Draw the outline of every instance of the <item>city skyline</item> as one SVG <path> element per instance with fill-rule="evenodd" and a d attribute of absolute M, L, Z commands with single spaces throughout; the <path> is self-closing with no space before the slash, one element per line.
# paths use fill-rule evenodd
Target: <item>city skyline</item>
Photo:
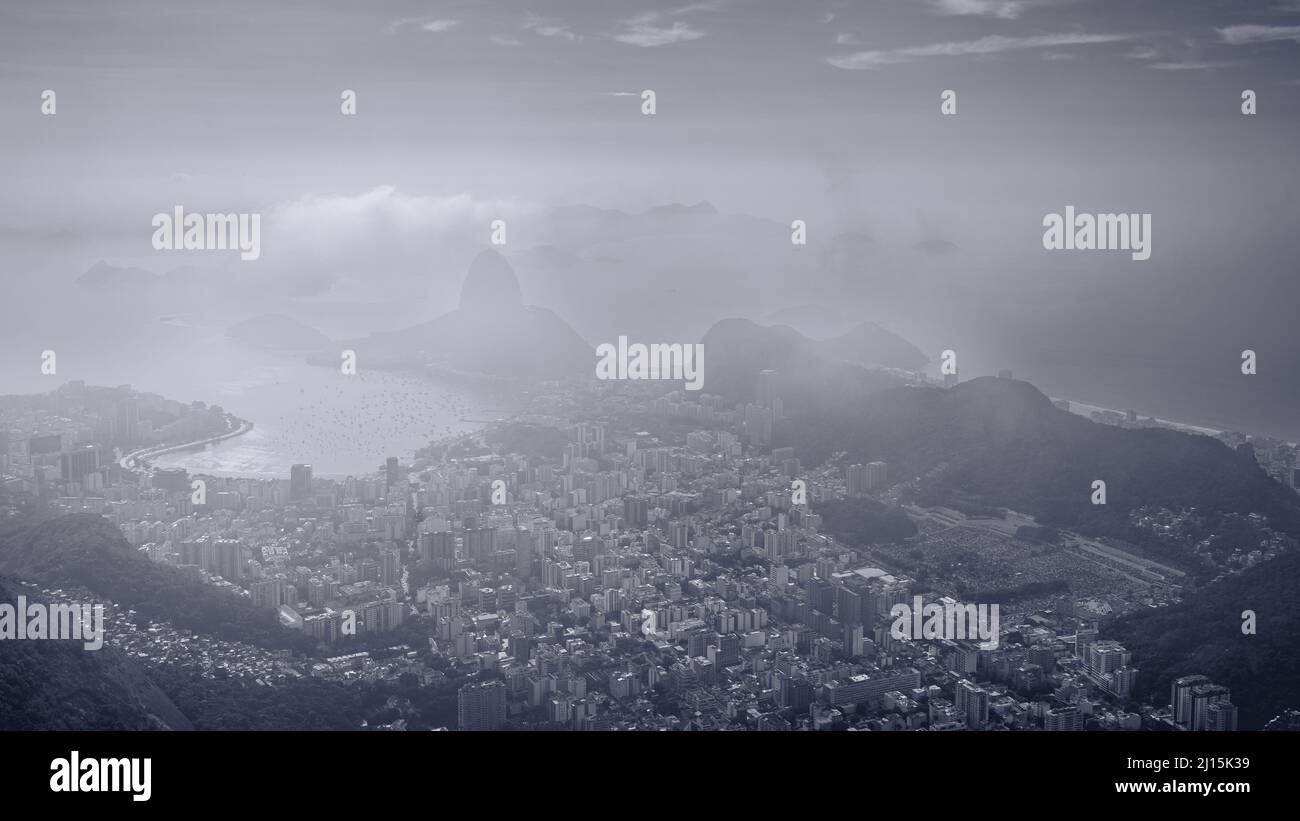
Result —
<path fill-rule="evenodd" d="M 355 731 L 1014 731 L 1036 735 L 1300 729 L 1296 590 L 1300 588 L 1300 348 L 1296 343 L 1295 136 L 1300 125 L 1300 3 L 1083 0 L 814 0 L 383 2 L 77 3 L 0 8 L 0 175 L 0 685 L 0 730 Z M 51 766 L 75 772 L 76 750 Z"/>

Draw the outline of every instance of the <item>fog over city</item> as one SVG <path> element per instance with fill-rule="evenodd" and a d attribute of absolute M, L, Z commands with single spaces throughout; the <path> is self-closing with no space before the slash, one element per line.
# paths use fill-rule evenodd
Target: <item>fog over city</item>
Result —
<path fill-rule="evenodd" d="M 1100 736 L 1300 729 L 1300 193 L 1300 0 L 393 0 L 15 1 L 0 13 L 0 730 L 159 730 L 502 731 L 1020 731 Z M 219 747 L 131 747 L 104 743 L 33 753 L 52 792 L 129 792 L 145 803 L 218 770 Z M 1109 789 L 1089 774 L 1117 764 L 1043 742 L 1009 757 L 1022 784 Z M 323 745 L 240 745 L 239 770 L 335 791 Z M 385 742 L 382 754 L 349 745 L 345 760 L 407 790 L 401 766 L 431 759 Z M 1191 768 L 1124 747 L 1125 778 Z M 1177 792 L 1247 792 L 1226 772 L 1183 783 Z M 1196 740 L 1205 769 L 1237 769 L 1221 748 Z M 369 794 L 378 780 L 348 768 L 337 784 Z M 971 760 L 950 745 L 934 761 Z"/>
<path fill-rule="evenodd" d="M 1297 293 L 1293 223 L 1300 8 L 1281 2 L 1207 4 L 1193 15 L 1182 2 L 983 2 L 781 3 L 719 0 L 656 10 L 634 3 L 316 3 L 309 9 L 260 3 L 8 4 L 2 14 L 5 195 L 0 200 L 0 238 L 6 294 L 0 344 L 6 386 L 40 388 L 33 357 L 45 347 L 60 350 L 67 375 L 112 381 L 165 380 L 145 359 L 158 342 L 157 315 L 220 328 L 260 313 L 279 312 L 338 337 L 426 320 L 454 306 L 465 271 L 497 218 L 509 221 L 508 256 L 528 302 L 555 310 L 593 345 L 620 332 L 697 340 L 715 320 L 819 305 L 824 321 L 804 329 L 816 336 L 865 318 L 905 336 L 932 356 L 951 347 L 972 375 L 1009 367 L 1050 394 L 1204 424 L 1300 437 L 1295 415 L 1300 347 L 1291 341 Z M 1053 254 L 1043 251 L 1041 218 L 1068 205 L 1092 212 L 1151 212 L 1154 224 L 1151 260 L 1120 265 L 1107 254 Z M 262 257 L 153 250 L 150 217 L 180 204 L 193 211 L 257 211 L 264 215 Z M 157 274 L 197 267 L 189 286 L 89 293 L 74 281 L 98 262 Z M 1259 351 L 1261 379 L 1234 381 L 1237 351 Z M 704 202 L 709 212 L 668 217 L 652 209 Z M 958 116 L 939 116 L 941 90 L 958 92 Z M 356 90 L 357 116 L 339 116 L 340 90 Z M 1240 116 L 1240 91 L 1259 94 L 1259 115 Z M 58 92 L 58 116 L 41 116 L 41 90 Z M 788 243 L 791 220 L 807 221 L 808 245 Z M 656 116 L 640 114 L 642 90 L 656 91 Z M 624 211 L 634 218 L 605 221 L 584 208 Z M 58 320 L 32 306 L 58 305 Z"/>

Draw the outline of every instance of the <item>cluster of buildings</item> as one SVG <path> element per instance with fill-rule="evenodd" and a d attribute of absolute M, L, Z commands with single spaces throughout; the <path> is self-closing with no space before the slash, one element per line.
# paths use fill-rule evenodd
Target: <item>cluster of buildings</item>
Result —
<path fill-rule="evenodd" d="M 203 477 L 206 495 L 196 504 L 190 474 L 176 470 L 131 470 L 111 462 L 99 484 L 57 482 L 56 507 L 105 516 L 142 552 L 245 597 L 311 638 L 320 651 L 299 672 L 349 681 L 411 673 L 425 686 L 442 686 L 449 668 L 470 680 L 457 692 L 459 728 L 861 730 L 1046 729 L 1137 729 L 1164 716 L 1130 699 L 1138 674 L 1125 647 L 1103 638 L 1084 612 L 1015 612 L 991 646 L 960 638 L 898 640 L 890 631 L 892 608 L 919 595 L 929 603 L 949 599 L 942 580 L 918 581 L 882 562 L 871 545 L 845 544 L 828 532 L 813 506 L 822 501 L 879 494 L 891 485 L 884 461 L 805 470 L 793 448 L 770 448 L 771 424 L 784 414 L 774 373 L 759 375 L 755 402 L 729 407 L 717 397 L 676 392 L 637 399 L 606 384 L 592 386 L 515 423 L 563 430 L 565 442 L 556 453 L 526 454 L 491 448 L 489 435 L 473 437 L 462 448 L 430 447 L 403 466 L 395 456 L 373 477 L 321 478 L 305 463 L 276 480 Z M 1173 709 L 1175 723 L 1195 729 L 1226 729 L 1228 708 L 1195 682 Z M 351 638 L 401 633 L 387 662 L 346 643 Z M 791 494 L 796 477 L 806 488 L 806 500 Z"/>
<path fill-rule="evenodd" d="M 1175 726 L 1183 730 L 1230 731 L 1237 729 L 1237 707 L 1232 703 L 1230 690 L 1222 685 L 1215 684 L 1202 674 L 1177 678 L 1171 686 L 1170 709 L 1169 721 Z"/>
<path fill-rule="evenodd" d="M 114 388 L 88 386 L 75 380 L 47 394 L 7 398 L 0 406 L 0 486 L 14 495 L 40 495 L 52 489 L 69 500 L 102 493 L 115 482 L 118 454 L 155 445 L 193 441 L 227 432 L 231 420 L 220 406 L 172 401 L 153 394 L 136 392 L 128 384 Z"/>

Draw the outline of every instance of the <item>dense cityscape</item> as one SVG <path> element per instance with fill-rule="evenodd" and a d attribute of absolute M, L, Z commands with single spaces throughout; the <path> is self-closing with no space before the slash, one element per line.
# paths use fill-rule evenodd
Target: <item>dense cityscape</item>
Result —
<path fill-rule="evenodd" d="M 325 479 L 302 463 L 281 479 L 221 478 L 150 466 L 150 457 L 178 448 L 196 448 L 251 426 L 215 405 L 187 404 L 136 391 L 69 383 L 49 394 L 0 400 L 0 467 L 12 517 L 26 501 L 44 499 L 52 513 L 96 515 L 112 523 L 134 551 L 276 616 L 281 627 L 308 639 L 294 650 L 272 649 L 146 619 L 112 602 L 106 643 L 149 665 L 271 689 L 310 677 L 352 687 L 387 681 L 455 691 L 455 719 L 433 727 L 401 698 L 388 699 L 383 729 L 762 730 L 1160 729 L 1234 730 L 1239 721 L 1231 690 L 1203 675 L 1179 676 L 1161 699 L 1135 700 L 1141 665 L 1107 630 L 1116 617 L 1179 602 L 1188 572 L 1132 544 L 1043 528 L 1017 511 L 967 512 L 917 502 L 922 477 L 896 476 L 886 462 L 804 464 L 793 446 L 772 446 L 774 424 L 790 424 L 774 371 L 762 371 L 751 402 L 731 405 L 714 395 L 584 380 L 547 383 L 525 410 L 475 433 L 435 442 L 415 454 L 377 455 L 374 474 Z M 993 640 L 898 638 L 890 611 L 914 598 L 943 606 L 990 601 L 1001 607 L 1000 630 Z M 1265 529 L 1259 542 L 1228 553 L 1202 550 L 1214 576 L 1229 575 L 1291 549 L 1294 541 Z M 1280 480 L 1297 477 L 1293 445 L 1223 433 Z M 853 503 L 890 505 L 906 514 L 888 536 L 861 538 L 847 522 Z M 1171 540 L 1194 512 L 1162 509 L 1133 513 L 1134 524 Z M 1130 414 L 1096 421 L 1137 426 L 1157 424 Z M 77 589 L 44 589 L 49 599 L 76 599 Z"/>

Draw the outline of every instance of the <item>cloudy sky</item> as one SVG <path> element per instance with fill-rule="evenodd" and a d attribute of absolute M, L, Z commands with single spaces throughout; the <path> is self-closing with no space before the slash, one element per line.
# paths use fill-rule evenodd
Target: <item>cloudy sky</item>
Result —
<path fill-rule="evenodd" d="M 1300 344 L 1296 344 L 1296 143 L 1300 118 L 1300 3 L 1295 0 L 971 0 L 603 2 L 13 2 L 0 6 L 0 276 L 11 297 L 0 310 L 0 347 L 10 351 L 58 324 L 25 308 L 34 301 L 93 311 L 71 282 L 98 260 L 159 273 L 192 264 L 288 313 L 337 333 L 373 330 L 376 313 L 397 324 L 448 308 L 492 218 L 509 219 L 509 255 L 529 300 L 557 310 L 594 343 L 620 328 L 691 336 L 725 314 L 753 315 L 800 303 L 843 305 L 903 332 L 933 355 L 945 347 L 967 352 L 968 373 L 1009 365 L 1053 394 L 1138 403 L 1146 410 L 1208 422 L 1240 421 L 1300 437 Z M 263 213 L 263 258 L 254 264 L 152 250 L 150 217 L 179 204 L 194 209 Z M 1153 214 L 1153 259 L 1044 252 L 1041 218 L 1070 204 L 1090 212 L 1133 211 Z M 618 234 L 556 218 L 554 207 L 580 205 L 639 213 L 657 205 L 708 200 L 722 216 L 687 227 L 650 224 Z M 824 270 L 834 237 L 866 237 L 851 266 Z M 768 251 L 765 242 L 785 244 L 791 219 L 809 222 L 809 254 Z M 1245 387 L 1234 375 L 1241 348 L 1260 350 L 1261 377 Z M 694 314 L 644 300 L 656 287 L 698 307 Z M 957 117 L 939 115 L 941 90 L 958 92 Z M 341 90 L 357 91 L 358 115 L 340 115 Z M 1240 114 L 1242 89 L 1258 93 L 1258 115 Z M 57 92 L 57 115 L 40 114 L 42 90 Z M 641 115 L 641 90 L 657 92 L 657 114 Z"/>

